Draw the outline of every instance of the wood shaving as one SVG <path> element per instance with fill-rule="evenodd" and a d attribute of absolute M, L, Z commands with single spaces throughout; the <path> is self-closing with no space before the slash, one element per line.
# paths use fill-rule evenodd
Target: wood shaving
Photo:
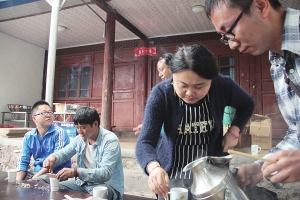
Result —
<path fill-rule="evenodd" d="M 22 182 L 21 187 L 26 188 L 30 188 L 31 187 L 30 184 L 26 183 L 28 184 L 24 183 L 23 183 Z"/>
<path fill-rule="evenodd" d="M 37 188 L 40 190 L 44 190 L 43 191 L 47 189 L 47 187 L 43 186 Z"/>

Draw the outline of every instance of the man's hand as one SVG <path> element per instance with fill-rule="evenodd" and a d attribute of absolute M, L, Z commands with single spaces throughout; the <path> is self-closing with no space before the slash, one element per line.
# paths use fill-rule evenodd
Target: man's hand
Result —
<path fill-rule="evenodd" d="M 265 162 L 262 168 L 263 175 L 264 179 L 269 177 L 271 173 L 279 171 L 276 175 L 272 176 L 270 179 L 271 182 L 280 183 L 291 183 L 295 182 L 300 181 L 300 151 L 298 150 L 284 150 L 276 153 L 272 156 L 268 158 L 278 161 L 275 163 L 271 163 Z"/>
<path fill-rule="evenodd" d="M 137 125 L 139 126 L 133 128 L 133 131 L 135 131 L 135 135 L 138 136 L 140 134 L 142 126 L 142 124 Z"/>
<path fill-rule="evenodd" d="M 16 180 L 24 180 L 24 179 L 26 176 L 26 172 L 22 171 L 18 171 L 16 176 Z"/>
<path fill-rule="evenodd" d="M 75 177 L 75 172 L 73 168 L 64 168 L 60 170 L 56 175 L 57 178 L 63 180 L 68 180 L 66 179 L 71 178 Z"/>
<path fill-rule="evenodd" d="M 238 166 L 238 170 L 237 177 L 236 178 L 240 186 L 245 190 L 245 187 L 248 185 L 254 186 L 258 183 L 263 179 L 261 168 L 259 164 L 255 163 L 250 163 L 252 164 L 244 164 L 239 167 Z"/>
<path fill-rule="evenodd" d="M 42 175 L 47 173 L 48 172 L 48 168 L 44 168 L 42 169 L 33 176 L 30 178 L 32 179 L 36 178 Z"/>
<path fill-rule="evenodd" d="M 44 160 L 43 165 L 44 168 L 48 168 L 48 172 L 51 173 L 52 173 L 54 165 L 55 165 L 56 157 L 54 155 L 50 155 Z"/>

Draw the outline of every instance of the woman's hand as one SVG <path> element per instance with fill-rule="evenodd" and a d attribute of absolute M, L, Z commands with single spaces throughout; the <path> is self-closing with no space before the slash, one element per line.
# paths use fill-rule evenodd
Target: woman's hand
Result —
<path fill-rule="evenodd" d="M 159 164 L 160 163 L 151 163 L 148 167 L 149 178 L 148 179 L 148 185 L 151 190 L 158 195 L 164 197 L 168 194 L 169 180 L 168 174 L 166 172 Z"/>
<path fill-rule="evenodd" d="M 239 135 L 239 128 L 235 126 L 234 126 L 230 128 L 224 136 L 222 142 L 223 152 L 228 152 L 229 149 L 233 149 L 238 143 Z"/>
<path fill-rule="evenodd" d="M 151 190 L 158 195 L 164 197 L 167 195 L 168 191 L 169 178 L 168 175 L 162 167 L 156 167 L 150 174 L 148 180 L 148 185 Z"/>

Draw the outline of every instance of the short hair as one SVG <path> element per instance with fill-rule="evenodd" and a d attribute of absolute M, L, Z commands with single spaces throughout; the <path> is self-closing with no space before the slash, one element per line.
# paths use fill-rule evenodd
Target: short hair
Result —
<path fill-rule="evenodd" d="M 43 105 L 47 105 L 51 108 L 50 104 L 44 100 L 40 100 L 36 102 L 35 102 L 32 107 L 31 112 L 33 115 L 37 110 L 38 106 Z"/>
<path fill-rule="evenodd" d="M 179 71 L 188 69 L 191 70 L 200 76 L 206 79 L 214 79 L 217 75 L 218 77 L 218 70 L 215 57 L 214 57 L 212 53 L 202 45 L 192 45 L 190 46 L 185 46 L 179 47 L 177 51 L 174 55 L 173 61 L 170 69 L 173 74 Z"/>
<path fill-rule="evenodd" d="M 164 59 L 165 64 L 169 66 L 169 68 L 172 62 L 173 56 L 175 56 L 171 53 L 164 53 L 159 59 L 158 61 L 160 61 Z"/>
<path fill-rule="evenodd" d="M 100 118 L 98 113 L 96 109 L 89 107 L 80 107 L 77 111 L 73 119 L 75 125 L 79 124 L 83 125 L 84 124 L 88 124 L 92 126 L 95 121 L 99 122 L 98 123 L 99 126 L 100 124 Z"/>
<path fill-rule="evenodd" d="M 253 0 L 205 0 L 205 11 L 208 18 L 211 19 L 211 11 L 220 4 L 225 4 L 230 8 L 238 8 L 242 10 L 243 10 L 250 1 L 254 2 L 253 1 Z M 280 0 L 268 0 L 270 4 L 273 9 L 277 10 L 281 7 L 282 7 L 280 2 L 278 1 Z M 250 14 L 250 7 L 243 12 L 246 14 Z"/>

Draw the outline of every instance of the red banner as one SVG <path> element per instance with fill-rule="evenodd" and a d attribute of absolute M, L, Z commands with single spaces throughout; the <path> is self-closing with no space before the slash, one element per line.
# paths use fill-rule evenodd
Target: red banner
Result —
<path fill-rule="evenodd" d="M 150 55 L 156 55 L 156 47 L 152 47 L 146 48 L 147 47 L 143 47 L 135 49 L 134 54 L 135 52 L 135 56 Z"/>

